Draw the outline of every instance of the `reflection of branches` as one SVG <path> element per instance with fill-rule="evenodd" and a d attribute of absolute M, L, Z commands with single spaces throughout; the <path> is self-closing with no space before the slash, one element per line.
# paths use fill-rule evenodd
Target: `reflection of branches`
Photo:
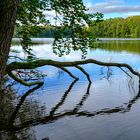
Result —
<path fill-rule="evenodd" d="M 76 80 L 72 82 L 68 89 L 63 96 L 58 104 L 54 107 L 52 109 L 50 113 L 50 115 L 54 115 L 54 114 L 58 108 L 60 108 L 64 103 L 67 97 L 69 92 L 70 92 L 77 80 Z M 87 88 L 86 94 L 84 95 L 80 101 L 73 110 L 75 112 L 76 112 L 81 108 L 88 97 L 90 93 L 89 91 L 90 89 L 91 84 L 90 82 Z"/>
<path fill-rule="evenodd" d="M 38 110 L 38 104 L 37 106 L 36 102 L 26 102 L 26 106 L 24 106 L 25 99 L 33 92 L 42 86 L 42 85 L 39 84 L 33 88 L 27 91 L 21 98 L 19 102 L 16 107 L 13 106 L 13 102 L 11 101 L 15 100 L 15 95 L 13 98 L 14 91 L 11 90 L 7 93 L 12 97 L 8 98 L 7 99 L 7 94 L 4 94 L 6 98 L 6 105 L 2 102 L 3 109 L 1 113 L 2 115 L 0 117 L 0 139 L 4 139 L 19 140 L 19 138 L 22 139 L 35 139 L 34 137 L 34 133 L 33 133 L 26 128 L 25 130 L 20 133 L 18 133 L 18 137 L 15 130 L 14 122 L 22 122 L 22 119 L 24 119 L 29 116 L 28 115 L 26 111 L 25 114 L 23 111 L 23 114 L 21 110 L 20 112 L 18 111 L 23 109 L 24 111 L 27 110 L 28 110 L 31 116 L 32 112 L 36 119 L 37 116 L 42 116 L 40 110 Z M 35 114 L 33 109 L 32 106 L 35 108 L 36 107 L 37 114 Z M 7 120 L 5 122 L 5 117 L 6 117 L 8 116 Z M 5 111 L 6 115 L 3 115 Z M 12 112 L 13 108 L 14 110 L 12 114 Z M 4 93 L 6 93 L 5 90 Z M 9 93 L 10 91 L 10 95 Z M 29 106 L 30 108 L 28 108 Z M 29 109 L 31 108 L 31 110 Z M 42 109 L 41 110 L 42 112 Z"/>
<path fill-rule="evenodd" d="M 101 67 L 100 71 L 100 75 L 104 76 L 100 79 L 106 78 L 104 79 L 107 79 L 109 82 L 109 80 L 112 75 L 112 70 L 108 65 L 107 67 L 107 71 L 105 76 L 104 71 L 104 67 Z"/>
<path fill-rule="evenodd" d="M 52 109 L 50 112 L 51 117 L 57 110 L 58 109 L 63 105 L 69 93 L 73 87 L 77 80 L 74 80 L 64 94 L 58 104 L 56 104 L 56 106 L 52 108 Z"/>
<path fill-rule="evenodd" d="M 139 99 L 140 95 L 140 82 L 139 85 L 139 90 L 137 95 L 126 104 L 123 106 L 119 106 L 111 109 L 109 108 L 104 108 L 104 109 L 91 112 L 84 110 L 86 111 L 80 111 L 80 109 L 84 104 L 87 98 L 89 97 L 90 93 L 90 89 L 91 83 L 88 84 L 87 90 L 85 94 L 81 99 L 79 103 L 71 110 L 62 111 L 57 113 L 56 112 L 65 102 L 68 95 L 72 89 L 77 80 L 76 80 L 74 81 L 73 81 L 62 97 L 60 101 L 52 109 L 48 115 L 44 117 L 38 118 L 33 119 L 33 117 L 31 120 L 27 120 L 19 125 L 14 125 L 12 124 L 12 130 L 13 128 L 15 132 L 16 131 L 33 126 L 40 124 L 44 124 L 48 123 L 53 122 L 66 116 L 78 116 L 76 117 L 82 116 L 89 117 L 93 117 L 97 115 L 102 115 L 116 113 L 124 113 L 130 111 L 130 108 L 131 110 L 133 104 Z M 17 114 L 21 106 L 25 100 L 28 95 L 32 92 L 38 88 L 39 88 L 39 84 L 38 87 L 33 88 L 33 89 L 28 91 L 26 94 L 21 97 L 21 99 L 14 112 L 12 115 L 11 120 L 10 119 L 11 123 L 13 123 L 14 122 Z"/>
<path fill-rule="evenodd" d="M 24 102 L 27 96 L 28 96 L 36 90 L 40 88 L 40 87 L 43 85 L 39 84 L 33 88 L 29 90 L 22 96 L 20 101 L 16 107 L 15 111 L 13 113 L 9 122 L 10 123 L 14 124 L 13 123 L 14 121 L 18 112 L 19 112 L 19 110 Z"/>
<path fill-rule="evenodd" d="M 87 88 L 87 90 L 85 94 L 80 101 L 72 111 L 63 113 L 64 112 L 60 113 L 56 113 L 55 115 L 55 113 L 64 103 L 69 93 L 73 87 L 77 80 L 76 80 L 72 82 L 68 89 L 62 97 L 59 103 L 57 104 L 56 105 L 56 106 L 51 109 L 53 110 L 51 110 L 49 115 L 44 117 L 40 119 L 33 119 L 29 121 L 25 122 L 18 126 L 15 126 L 15 129 L 18 130 L 28 127 L 32 125 L 36 125 L 40 123 L 48 123 L 56 120 L 62 117 L 69 115 L 75 115 L 77 114 L 79 109 L 84 105 L 84 103 L 88 97 L 90 93 L 89 91 L 90 89 L 91 84 L 90 82 Z"/>
<path fill-rule="evenodd" d="M 133 94 L 136 93 L 135 84 L 134 79 L 132 78 L 127 78 L 126 81 L 128 84 L 128 86 L 129 92 Z"/>
<path fill-rule="evenodd" d="M 80 101 L 73 110 L 75 112 L 76 112 L 81 108 L 88 97 L 90 93 L 90 90 L 89 92 L 91 85 L 91 84 L 90 82 L 87 88 L 86 94 L 84 95 Z"/>
<path fill-rule="evenodd" d="M 100 76 L 102 76 L 101 79 L 102 81 L 103 78 L 107 80 L 108 82 L 111 80 L 109 80 L 113 74 L 112 71 L 111 67 L 105 67 L 101 67 L 100 70 Z M 126 70 L 120 67 L 121 70 L 127 75 L 129 79 L 127 79 L 128 83 L 128 88 L 130 92 L 135 93 L 134 85 L 133 78 Z M 108 70 L 104 72 L 104 71 L 105 68 Z"/>
<path fill-rule="evenodd" d="M 81 101 L 78 103 L 74 109 L 65 111 L 63 112 L 54 114 L 55 111 L 63 104 L 64 104 L 65 100 L 67 96 L 68 92 L 71 92 L 68 90 L 71 90 L 72 87 L 74 83 L 72 83 L 70 87 L 71 87 L 71 88 L 66 91 L 65 95 L 63 96 L 61 100 L 52 110 L 50 114 L 50 115 L 44 117 L 40 119 L 33 119 L 25 122 L 20 125 L 16 126 L 15 129 L 18 130 L 31 126 L 33 126 L 37 125 L 41 123 L 42 124 L 44 124 L 56 121 L 57 120 L 66 116 L 71 116 L 76 115 L 77 117 L 80 116 L 93 117 L 97 115 L 102 115 L 116 113 L 124 113 L 130 111 L 130 108 L 131 110 L 133 104 L 139 99 L 140 95 L 140 90 L 139 90 L 137 95 L 131 100 L 127 103 L 125 107 L 123 106 L 116 107 L 111 109 L 107 108 L 97 111 L 92 112 L 84 111 L 79 111 L 79 109 L 83 106 L 85 101 L 89 95 L 89 91 L 91 84 L 89 83 L 86 94 L 82 97 Z"/>

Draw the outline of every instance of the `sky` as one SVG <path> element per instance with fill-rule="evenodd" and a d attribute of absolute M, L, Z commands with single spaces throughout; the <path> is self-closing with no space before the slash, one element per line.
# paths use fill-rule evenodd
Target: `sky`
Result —
<path fill-rule="evenodd" d="M 100 12 L 104 14 L 104 18 L 107 19 L 105 18 L 110 18 L 121 17 L 125 18 L 129 16 L 140 15 L 140 0 L 84 0 L 84 4 L 86 5 L 89 10 L 90 13 L 93 13 Z"/>
<path fill-rule="evenodd" d="M 140 15 L 140 0 L 83 0 L 84 4 L 89 10 L 89 11 L 87 12 L 92 13 L 100 12 L 104 14 L 104 19 L 120 17 L 127 18 L 129 16 Z M 49 19 L 53 24 L 53 21 L 55 25 L 54 19 L 53 19 L 55 16 L 55 12 L 53 11 L 47 11 L 43 13 L 45 14 L 47 19 Z M 59 26 L 59 23 L 58 24 Z"/>

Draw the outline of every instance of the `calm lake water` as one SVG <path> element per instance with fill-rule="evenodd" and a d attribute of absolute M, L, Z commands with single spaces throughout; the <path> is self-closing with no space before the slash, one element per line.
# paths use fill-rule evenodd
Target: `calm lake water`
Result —
<path fill-rule="evenodd" d="M 140 105 L 139 79 L 124 68 L 127 73 L 127 75 L 122 69 L 114 67 L 105 67 L 93 64 L 89 64 L 82 66 L 89 74 L 92 80 L 92 84 L 91 85 L 81 71 L 75 68 L 67 68 L 80 79 L 76 82 L 64 72 L 59 69 L 49 66 L 45 66 L 37 69 L 48 76 L 43 79 L 44 85 L 37 90 L 13 83 L 13 86 L 9 88 L 6 94 L 2 94 L 1 99 L 5 99 L 0 104 L 1 113 L 0 116 L 0 127 L 1 131 L 0 135 L 0 139 L 24 140 L 91 140 L 140 140 Z M 120 40 L 116 41 L 110 40 L 104 40 L 95 44 L 94 48 L 89 49 L 87 57 L 106 62 L 111 62 L 126 63 L 132 66 L 135 70 L 140 71 L 140 40 Z M 38 58 L 51 59 L 61 61 L 68 61 L 81 60 L 81 52 L 72 52 L 68 55 L 61 57 L 56 56 L 51 49 L 51 40 L 45 39 L 43 44 L 40 44 L 33 46 L 33 52 Z M 23 58 L 26 57 L 20 46 L 13 45 L 12 49 L 19 51 L 16 55 Z M 16 53 L 11 52 L 11 55 Z"/>

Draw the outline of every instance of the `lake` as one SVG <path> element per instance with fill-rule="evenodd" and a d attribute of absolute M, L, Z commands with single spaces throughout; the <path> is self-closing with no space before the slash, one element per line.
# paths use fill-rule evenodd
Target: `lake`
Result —
<path fill-rule="evenodd" d="M 93 82 L 90 84 L 85 76 L 82 72 L 75 68 L 67 68 L 80 79 L 78 81 L 74 81 L 68 74 L 57 68 L 49 66 L 44 66 L 38 69 L 39 72 L 48 75 L 43 78 L 44 84 L 43 86 L 37 89 L 28 88 L 14 82 L 10 79 L 10 84 L 13 83 L 12 87 L 6 87 L 9 83 L 4 86 L 9 90 L 0 98 L 5 99 L 0 104 L 1 113 L 0 118 L 0 127 L 1 131 L 0 135 L 0 139 L 35 140 L 140 140 L 140 100 L 139 81 L 138 77 L 134 75 L 124 68 L 122 69 L 114 67 L 105 67 L 93 64 L 88 64 L 82 66 L 90 76 Z M 108 40 L 103 39 L 103 40 L 95 43 L 93 47 L 88 50 L 87 58 L 90 58 L 105 62 L 111 62 L 126 63 L 133 67 L 135 70 L 140 71 L 140 40 Z M 81 51 L 72 52 L 68 55 L 61 57 L 55 55 L 52 50 L 52 39 L 43 39 L 42 41 L 38 40 L 40 43 L 32 47 L 33 51 L 37 58 L 47 59 L 51 59 L 59 61 L 70 61 L 81 60 Z M 16 50 L 17 51 L 16 55 L 21 57 L 22 58 L 27 57 L 20 46 L 13 45 L 11 50 Z M 15 51 L 12 51 L 10 55 L 15 55 Z M 6 123 L 10 120 L 11 123 Z M 8 127 L 3 125 L 8 124 Z"/>

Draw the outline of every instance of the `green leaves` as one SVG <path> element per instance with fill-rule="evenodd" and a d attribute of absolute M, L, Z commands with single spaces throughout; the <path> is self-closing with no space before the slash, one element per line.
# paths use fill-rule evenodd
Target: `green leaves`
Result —
<path fill-rule="evenodd" d="M 101 18 L 102 19 L 103 15 L 99 13 L 95 14 L 88 14 L 86 13 L 87 9 L 84 5 L 82 0 L 21 0 L 19 5 L 18 12 L 17 21 L 19 28 L 19 30 L 17 30 L 18 34 L 22 39 L 21 43 L 23 47 L 28 53 L 30 52 L 29 45 L 32 43 L 30 37 L 34 36 L 40 32 L 39 27 L 48 25 L 54 29 L 55 29 L 54 34 L 55 41 L 54 41 L 53 45 L 54 53 L 60 56 L 64 55 L 65 54 L 69 54 L 71 50 L 81 50 L 82 52 L 82 56 L 84 59 L 87 52 L 87 49 L 89 44 L 89 40 L 91 40 L 91 37 L 87 36 L 90 35 L 84 30 L 85 26 L 87 26 L 91 23 L 91 19 L 95 19 L 96 18 L 99 22 Z M 52 23 L 47 21 L 44 14 L 45 11 L 53 11 L 51 10 L 55 11 L 55 15 L 54 15 Z"/>
<path fill-rule="evenodd" d="M 42 24 L 46 22 L 45 17 L 44 13 L 43 15 L 44 10 L 46 10 L 48 5 L 48 0 L 21 0 L 18 8 L 17 19 L 18 22 L 23 25 L 23 24 L 25 25 L 29 24 L 30 25 L 37 25 Z"/>

